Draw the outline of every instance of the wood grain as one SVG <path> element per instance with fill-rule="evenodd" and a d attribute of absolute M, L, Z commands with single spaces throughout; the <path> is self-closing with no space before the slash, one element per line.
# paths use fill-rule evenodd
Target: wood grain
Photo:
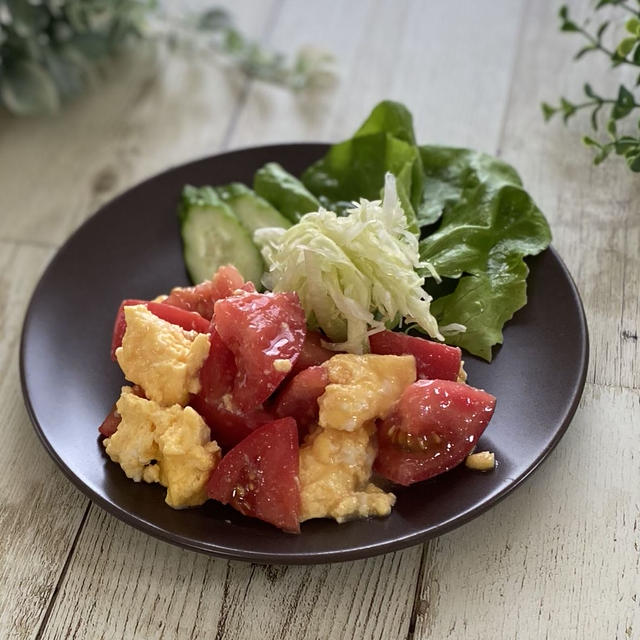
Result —
<path fill-rule="evenodd" d="M 167 168 L 217 151 L 226 134 L 238 101 L 247 85 L 224 65 L 204 56 L 171 54 L 164 49 L 153 50 L 142 48 L 119 60 L 97 89 L 53 117 L 18 119 L 3 114 L 0 118 L 0 174 L 2 181 L 0 196 L 1 225 L 0 238 L 59 245 L 79 223 L 118 193 L 147 177 Z M 278 6 L 278 0 L 256 3 L 226 1 L 247 34 L 259 37 Z M 201 0 L 195 4 L 210 6 L 209 2 Z"/>
<path fill-rule="evenodd" d="M 640 634 L 640 605 L 638 598 L 640 567 L 640 505 L 637 500 L 640 483 L 640 394 L 633 390 L 587 385 L 581 408 L 558 448 L 529 482 L 496 507 L 464 527 L 429 544 L 425 556 L 425 572 L 418 601 L 415 639 L 455 637 L 471 640 L 523 638 L 577 640 L 592 638 L 629 640 Z"/>
<path fill-rule="evenodd" d="M 365 0 L 350 3 L 241 0 L 231 5 L 242 29 L 289 53 L 310 42 L 335 53 L 340 79 L 333 89 L 301 96 L 260 83 L 235 83 L 223 67 L 176 58 L 123 60 L 104 87 L 53 119 L 21 120 L 0 116 L 0 365 L 7 374 L 0 381 L 0 637 L 5 638 L 391 638 L 493 638 L 632 639 L 640 636 L 640 463 L 640 370 L 637 337 L 640 318 L 638 183 L 616 159 L 596 169 L 578 139 L 588 122 L 543 124 L 539 101 L 579 95 L 583 78 L 602 77 L 602 90 L 615 88 L 616 80 L 595 57 L 578 66 L 570 60 L 580 42 L 557 32 L 556 3 L 506 0 L 466 3 Z M 335 140 L 349 135 L 378 99 L 401 99 L 413 111 L 420 140 L 470 146 L 499 153 L 519 169 L 527 186 L 551 221 L 555 243 L 581 289 L 590 325 L 592 351 L 588 385 L 578 415 L 557 450 L 530 481 L 494 509 L 460 529 L 424 546 L 364 561 L 315 567 L 264 567 L 212 559 L 169 546 L 132 529 L 86 502 L 61 476 L 36 439 L 21 402 L 17 369 L 17 346 L 25 302 L 50 252 L 96 207 L 140 179 L 166 167 L 226 147 L 295 140 Z M 570 4 L 580 18 L 591 10 L 576 0 Z"/>
<path fill-rule="evenodd" d="M 213 559 L 176 548 L 134 530 L 93 506 L 58 596 L 59 606 L 55 606 L 43 637 L 48 639 L 85 638 L 125 638 L 149 640 L 165 638 L 232 638 L 236 639 L 317 637 L 327 639 L 407 637 L 411 604 L 420 561 L 420 547 L 366 561 L 313 567 L 260 566 Z"/>
<path fill-rule="evenodd" d="M 403 101 L 413 113 L 418 140 L 473 147 L 493 151 L 498 137 L 514 63 L 523 2 L 510 0 L 471 2 L 459 4 L 443 1 L 401 0 L 393 3 L 377 1 L 344 3 L 339 0 L 301 3 L 287 0 L 270 39 L 272 46 L 291 52 L 314 42 L 335 56 L 339 82 L 330 90 L 319 91 L 311 95 L 297 95 L 260 83 L 253 84 L 230 140 L 231 146 L 297 141 L 336 141 L 351 136 L 377 102 L 384 99 Z"/>
<path fill-rule="evenodd" d="M 29 295 L 44 264 L 51 254 L 50 248 L 22 247 L 0 241 L 0 369 L 5 373 L 0 379 L 0 552 L 0 638 L 33 638 L 47 609 L 88 503 L 60 473 L 39 442 L 27 416 L 19 388 L 18 367 L 18 344 L 22 319 Z"/>

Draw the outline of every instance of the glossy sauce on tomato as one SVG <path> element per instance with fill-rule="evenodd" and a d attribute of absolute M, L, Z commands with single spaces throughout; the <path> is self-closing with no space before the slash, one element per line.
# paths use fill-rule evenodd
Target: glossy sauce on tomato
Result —
<path fill-rule="evenodd" d="M 388 479 L 402 485 L 408 485 L 433 477 L 458 465 L 471 453 L 481 435 L 489 423 L 495 409 L 495 397 L 481 390 L 451 381 L 437 380 L 419 380 L 406 389 L 392 413 L 384 420 L 378 422 L 378 453 L 374 465 L 375 470 Z"/>
<path fill-rule="evenodd" d="M 292 369 L 300 354 L 306 333 L 305 315 L 296 293 L 248 293 L 229 297 L 216 302 L 213 322 L 217 331 L 226 347 L 233 353 L 236 370 L 232 393 L 233 406 L 242 411 L 249 411 L 261 405 L 276 389 Z"/>

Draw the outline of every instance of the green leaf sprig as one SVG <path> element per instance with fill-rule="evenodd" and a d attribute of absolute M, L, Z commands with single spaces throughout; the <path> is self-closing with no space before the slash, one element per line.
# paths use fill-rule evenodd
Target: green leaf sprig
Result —
<path fill-rule="evenodd" d="M 624 157 L 630 170 L 640 172 L 640 120 L 637 125 L 639 131 L 638 135 L 632 135 L 619 131 L 619 121 L 629 117 L 640 107 L 640 103 L 636 98 L 640 81 L 640 74 L 632 90 L 620 83 L 616 96 L 606 97 L 596 92 L 588 82 L 583 89 L 586 100 L 579 102 L 573 102 L 562 96 L 556 106 L 544 102 L 541 106 L 544 118 L 548 121 L 558 113 L 566 124 L 578 112 L 590 110 L 590 123 L 594 132 L 599 132 L 603 114 L 607 114 L 604 127 L 608 138 L 598 138 L 586 134 L 582 139 L 583 143 L 594 150 L 594 164 L 599 165 L 612 153 Z M 603 21 L 595 32 L 591 32 L 571 19 L 567 6 L 562 6 L 559 11 L 560 31 L 579 34 L 589 42 L 573 56 L 577 60 L 592 52 L 598 52 L 607 56 L 610 60 L 613 68 L 623 65 L 640 67 L 640 1 L 636 0 L 639 8 L 635 8 L 625 0 L 599 0 L 595 7 L 596 11 L 606 6 L 613 6 L 625 12 L 625 35 L 614 48 L 608 47 L 602 40 L 611 23 L 610 19 Z"/>
<path fill-rule="evenodd" d="M 47 0 L 32 2 L 25 0 L 0 0 L 0 103 L 15 114 L 24 115 L 55 111 L 60 105 L 82 93 L 95 78 L 96 63 L 117 51 L 128 41 L 141 37 L 141 26 L 144 15 L 155 7 L 155 0 Z"/>
<path fill-rule="evenodd" d="M 335 78 L 332 66 L 333 56 L 325 51 L 311 47 L 302 47 L 291 60 L 279 52 L 268 49 L 243 34 L 235 25 L 230 14 L 222 8 L 215 7 L 197 16 L 186 19 L 186 36 L 193 45 L 195 35 L 200 34 L 203 47 L 223 56 L 247 77 L 282 86 L 295 91 L 325 87 L 331 84 Z"/>
<path fill-rule="evenodd" d="M 186 43 L 197 44 L 198 51 L 222 57 L 242 74 L 297 91 L 326 86 L 333 81 L 332 58 L 329 54 L 310 48 L 301 49 L 292 60 L 249 39 L 236 28 L 229 13 L 219 8 L 212 8 L 200 13 L 183 15 L 174 11 L 175 5 L 169 0 L 0 0 L 0 105 L 17 115 L 30 115 L 55 112 L 64 104 L 81 94 L 99 79 L 99 71 L 106 61 L 131 41 L 149 40 L 155 43 L 164 42 L 174 49 Z"/>

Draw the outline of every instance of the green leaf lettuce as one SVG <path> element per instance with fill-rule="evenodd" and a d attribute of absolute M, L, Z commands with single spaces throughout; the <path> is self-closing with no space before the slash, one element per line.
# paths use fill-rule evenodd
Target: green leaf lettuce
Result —
<path fill-rule="evenodd" d="M 438 229 L 420 241 L 421 259 L 429 261 L 441 276 L 460 280 L 453 293 L 433 301 L 433 312 L 441 325 L 460 323 L 467 327 L 467 332 L 449 336 L 446 340 L 490 361 L 492 344 L 502 343 L 502 327 L 526 301 L 526 277 L 529 271 L 522 257 L 537 254 L 548 246 L 551 236 L 546 219 L 525 190 L 518 175 L 512 167 L 488 155 L 474 151 L 424 145 L 420 149 L 425 175 L 426 219 L 433 220 L 442 215 Z"/>

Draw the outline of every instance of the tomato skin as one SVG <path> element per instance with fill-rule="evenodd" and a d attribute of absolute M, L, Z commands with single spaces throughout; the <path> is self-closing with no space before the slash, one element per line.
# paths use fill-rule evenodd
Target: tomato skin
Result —
<path fill-rule="evenodd" d="M 453 347 L 422 338 L 386 330 L 369 336 L 371 353 L 386 355 L 413 355 L 416 360 L 417 375 L 419 379 L 431 379 L 456 381 L 460 370 L 461 360 L 461 350 L 457 347 Z"/>
<path fill-rule="evenodd" d="M 154 315 L 166 321 L 179 326 L 188 331 L 192 330 L 201 333 L 208 333 L 211 322 L 207 320 L 198 313 L 169 305 L 164 303 L 152 302 L 148 302 L 146 306 Z"/>
<path fill-rule="evenodd" d="M 296 293 L 247 293 L 228 297 L 218 301 L 215 306 L 214 319 L 216 330 L 224 343 L 235 356 L 236 373 L 232 394 L 234 406 L 243 411 L 249 411 L 261 405 L 275 390 L 290 372 L 276 368 L 276 360 L 288 360 L 293 367 L 300 353 L 306 333 L 306 322 L 304 313 Z"/>
<path fill-rule="evenodd" d="M 191 287 L 176 287 L 172 289 L 169 295 L 162 303 L 197 313 L 206 319 L 210 321 L 213 315 L 215 302 L 220 299 L 230 296 L 235 290 L 255 291 L 255 286 L 250 282 L 246 283 L 237 269 L 232 265 L 223 265 L 217 270 L 212 279 Z"/>
<path fill-rule="evenodd" d="M 106 438 L 111 437 L 116 432 L 121 420 L 121 416 L 117 410 L 116 402 L 114 403 L 111 409 L 98 429 L 99 433 Z M 139 397 L 145 398 L 144 390 L 138 385 L 133 385 L 132 392 Z"/>
<path fill-rule="evenodd" d="M 493 415 L 496 399 L 492 395 L 464 384 L 439 380 L 419 380 L 406 389 L 392 413 L 384 420 L 378 422 L 378 454 L 374 463 L 374 470 L 393 482 L 406 486 L 433 477 L 458 465 L 470 454 Z"/>
<path fill-rule="evenodd" d="M 209 354 L 200 371 L 201 390 L 197 395 L 192 396 L 190 404 L 203 418 L 210 428 L 212 436 L 223 450 L 232 448 L 259 426 L 273 420 L 273 416 L 261 407 L 248 411 L 242 411 L 233 405 L 232 390 L 237 371 L 233 353 L 226 347 L 217 331 L 212 327 L 209 337 L 210 343 Z"/>
<path fill-rule="evenodd" d="M 120 304 L 115 318 L 112 336 L 111 349 L 110 353 L 112 361 L 117 362 L 115 351 L 122 345 L 122 341 L 126 328 L 126 323 L 124 313 L 124 307 L 127 306 L 142 304 L 146 304 L 148 301 L 136 299 L 124 299 Z"/>
<path fill-rule="evenodd" d="M 122 301 L 117 313 L 112 334 L 111 359 L 116 362 L 115 352 L 117 348 L 121 346 L 126 327 L 124 312 L 124 306 L 144 304 L 158 317 L 182 327 L 186 330 L 195 330 L 202 333 L 208 332 L 209 322 L 213 315 L 216 301 L 231 295 L 237 290 L 243 290 L 249 292 L 255 292 L 255 287 L 252 282 L 245 282 L 238 270 L 232 265 L 224 265 L 219 268 L 210 281 L 206 281 L 193 287 L 175 287 L 167 297 L 161 302 L 150 302 L 138 299 L 126 299 Z M 173 312 L 173 308 L 183 310 L 189 315 Z M 200 321 L 198 316 L 205 318 L 204 322 Z M 168 309 L 160 305 L 167 305 Z"/>
<path fill-rule="evenodd" d="M 273 409 L 274 414 L 277 418 L 293 417 L 296 421 L 299 433 L 299 441 L 302 441 L 309 431 L 310 426 L 317 423 L 319 414 L 318 398 L 324 393 L 326 387 L 329 383 L 329 376 L 324 366 L 312 366 L 300 372 L 291 379 L 279 392 L 274 400 Z"/>
<path fill-rule="evenodd" d="M 288 532 L 300 533 L 299 517 L 300 511 L 298 435 L 295 419 L 285 418 L 267 423 L 256 429 L 239 444 L 228 452 L 213 471 L 208 482 L 208 494 L 210 498 L 231 506 L 245 515 L 258 518 Z"/>
<path fill-rule="evenodd" d="M 322 346 L 321 341 L 325 339 L 319 331 L 308 330 L 304 340 L 300 354 L 290 374 L 292 376 L 313 366 L 320 365 L 337 353 Z"/>

